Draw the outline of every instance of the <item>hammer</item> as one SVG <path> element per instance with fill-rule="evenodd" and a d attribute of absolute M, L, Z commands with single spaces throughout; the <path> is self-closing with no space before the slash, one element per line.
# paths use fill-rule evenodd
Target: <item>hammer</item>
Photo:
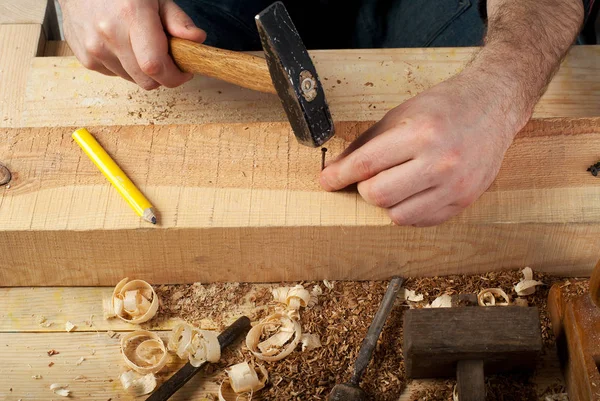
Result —
<path fill-rule="evenodd" d="M 266 59 L 248 54 L 210 47 L 179 38 L 170 38 L 170 52 L 175 62 L 182 71 L 205 75 L 257 91 L 278 95 L 296 138 L 301 144 L 312 147 L 319 147 L 334 136 L 334 126 L 324 92 L 313 63 L 284 5 L 280 2 L 276 2 L 258 14 L 255 19 Z"/>
<path fill-rule="evenodd" d="M 539 314 L 537 308 L 515 306 L 499 307 L 468 306 L 464 307 L 411 309 L 405 312 L 403 327 L 404 332 L 403 347 L 407 377 L 413 378 L 428 378 L 456 376 L 459 401 L 483 401 L 485 397 L 484 373 L 497 373 L 515 370 L 529 370 L 535 368 L 536 360 L 542 348 Z"/>

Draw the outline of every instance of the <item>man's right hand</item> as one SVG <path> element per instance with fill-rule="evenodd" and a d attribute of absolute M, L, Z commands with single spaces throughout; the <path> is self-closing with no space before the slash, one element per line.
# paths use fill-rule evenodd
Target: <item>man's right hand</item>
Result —
<path fill-rule="evenodd" d="M 176 87 L 192 79 L 192 74 L 182 72 L 175 64 L 168 51 L 169 47 L 165 31 L 172 36 L 190 40 L 201 43 L 206 39 L 206 33 L 195 25 L 189 16 L 171 0 L 60 0 L 65 37 L 75 55 L 86 68 L 108 75 L 117 75 L 136 83 L 147 91 L 161 86 Z"/>

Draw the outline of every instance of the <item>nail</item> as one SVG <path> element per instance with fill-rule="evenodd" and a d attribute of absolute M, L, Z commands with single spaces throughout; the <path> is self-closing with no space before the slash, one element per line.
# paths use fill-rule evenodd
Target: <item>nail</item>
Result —
<path fill-rule="evenodd" d="M 321 171 L 323 171 L 325 167 L 325 160 L 327 149 L 327 148 L 322 147 L 324 148 L 321 148 L 322 155 L 321 164 Z"/>
<path fill-rule="evenodd" d="M 7 167 L 1 164 L 0 165 L 0 186 L 4 186 L 10 182 L 12 177 L 11 173 Z"/>

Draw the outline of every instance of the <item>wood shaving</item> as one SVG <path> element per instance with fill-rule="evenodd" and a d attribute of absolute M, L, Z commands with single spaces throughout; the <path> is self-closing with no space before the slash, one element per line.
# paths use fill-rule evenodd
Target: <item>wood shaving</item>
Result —
<path fill-rule="evenodd" d="M 300 341 L 302 347 L 302 351 L 309 351 L 314 349 L 319 348 L 322 346 L 319 336 L 315 334 L 305 333 L 306 334 L 302 334 Z"/>
<path fill-rule="evenodd" d="M 278 361 L 291 354 L 299 343 L 302 335 L 301 327 L 299 322 L 291 318 L 287 313 L 281 312 L 276 312 L 262 320 L 249 331 L 246 337 L 246 346 L 255 357 L 261 360 L 272 362 Z"/>
<path fill-rule="evenodd" d="M 452 299 L 451 295 L 445 294 L 443 294 L 435 299 L 431 304 L 427 304 L 426 307 L 433 308 L 447 308 L 452 307 Z"/>
<path fill-rule="evenodd" d="M 332 290 L 334 289 L 335 281 L 333 281 L 323 280 L 323 282 L 324 286 L 330 290 Z"/>
<path fill-rule="evenodd" d="M 163 342 L 157 334 L 149 331 L 140 330 L 140 331 L 129 332 L 121 337 L 121 351 L 126 365 L 131 369 L 143 375 L 147 375 L 151 373 L 156 373 L 164 367 L 168 358 L 168 354 Z"/>
<path fill-rule="evenodd" d="M 480 291 L 478 295 L 478 302 L 480 306 L 507 306 L 511 304 L 510 297 L 500 288 L 488 288 Z M 503 300 L 503 302 L 497 302 L 496 297 L 501 297 Z"/>
<path fill-rule="evenodd" d="M 52 349 L 48 351 L 47 350 L 47 355 L 50 356 L 56 355 L 60 353 L 59 352 L 53 349 Z"/>
<path fill-rule="evenodd" d="M 76 363 L 76 366 L 78 366 L 82 364 L 86 359 L 84 357 L 80 357 Z"/>
<path fill-rule="evenodd" d="M 149 393 L 153 391 L 157 386 L 157 382 L 154 374 L 150 373 L 143 375 L 138 374 L 134 371 L 128 371 L 121 374 L 119 378 L 124 389 L 130 394 L 136 397 L 144 395 Z"/>
<path fill-rule="evenodd" d="M 33 375 L 32 378 L 37 380 L 42 378 L 42 376 L 38 374 L 37 375 Z"/>
<path fill-rule="evenodd" d="M 47 320 L 45 316 L 38 316 L 36 319 L 37 324 L 42 327 L 46 328 L 50 327 L 53 323 L 48 321 Z"/>
<path fill-rule="evenodd" d="M 153 318 L 156 314 L 159 306 L 159 302 L 157 294 L 150 284 L 143 280 L 135 280 L 129 281 L 129 278 L 125 278 L 116 285 L 110 300 L 103 300 L 103 313 L 106 318 L 118 317 L 122 320 L 129 323 L 138 324 L 146 322 Z"/>
<path fill-rule="evenodd" d="M 405 288 L 403 288 L 399 290 L 401 291 L 399 292 L 403 293 L 398 295 L 406 301 L 415 302 L 420 302 L 424 300 L 424 298 L 423 294 L 417 294 L 414 290 L 410 290 Z"/>
<path fill-rule="evenodd" d="M 298 310 L 302 307 L 306 307 L 309 303 L 311 299 L 311 294 L 301 285 L 297 285 L 293 287 L 280 287 L 272 289 L 273 299 L 274 297 L 275 302 L 286 304 L 288 308 L 294 310 Z"/>
<path fill-rule="evenodd" d="M 76 325 L 75 325 L 69 321 L 68 320 L 65 324 L 65 329 L 68 333 L 69 332 L 73 331 L 76 327 Z"/>
<path fill-rule="evenodd" d="M 524 276 L 522 280 L 514 286 L 514 290 L 518 296 L 526 296 L 534 294 L 536 290 L 536 286 L 543 285 L 545 284 L 540 281 L 533 280 L 533 270 L 529 267 L 525 267 L 522 271 L 523 276 Z"/>
<path fill-rule="evenodd" d="M 69 397 L 71 391 L 67 389 L 67 386 L 58 384 L 59 383 L 55 383 L 50 385 L 50 389 L 56 394 L 63 397 Z"/>
<path fill-rule="evenodd" d="M 217 362 L 221 356 L 221 351 L 218 336 L 215 332 L 206 330 L 201 330 L 186 323 L 182 323 L 174 327 L 169 337 L 168 346 L 168 350 L 177 354 L 180 359 L 188 359 L 192 366 L 197 367 L 206 361 L 211 362 Z"/>

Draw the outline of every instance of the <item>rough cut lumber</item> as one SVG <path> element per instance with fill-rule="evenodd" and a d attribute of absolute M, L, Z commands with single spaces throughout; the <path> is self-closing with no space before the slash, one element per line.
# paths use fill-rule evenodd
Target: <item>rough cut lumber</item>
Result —
<path fill-rule="evenodd" d="M 75 285 L 113 285 L 123 277 L 142 277 L 154 284 L 221 281 L 264 282 L 329 279 L 385 279 L 396 273 L 411 276 L 483 272 L 531 266 L 538 270 L 565 275 L 589 275 L 600 251 L 600 184 L 586 169 L 600 156 L 600 118 L 533 121 L 521 132 L 507 154 L 499 176 L 489 190 L 472 206 L 445 225 L 424 229 L 393 226 L 384 211 L 367 204 L 353 191 L 326 194 L 317 183 L 321 152 L 297 144 L 286 123 L 129 127 L 88 127 L 157 208 L 161 225 L 150 226 L 139 219 L 69 137 L 74 128 L 8 129 L 1 130 L 0 161 L 13 171 L 13 182 L 0 189 L 0 286 Z M 332 158 L 370 123 L 339 123 L 337 137 L 328 144 Z"/>
<path fill-rule="evenodd" d="M 21 123 L 21 115 L 25 93 L 25 87 L 31 59 L 36 56 L 43 46 L 41 24 L 14 24 L 12 25 L 0 25 L 0 127 L 18 127 Z M 11 4 L 14 2 L 2 2 Z"/>
<path fill-rule="evenodd" d="M 60 38 L 57 15 L 54 0 L 4 0 L 0 2 L 0 24 L 33 24 L 42 25 L 47 38 L 52 38 L 56 39 Z"/>
<path fill-rule="evenodd" d="M 55 57 L 34 58 L 28 83 L 23 120 L 24 126 L 111 125 L 151 124 L 194 124 L 207 123 L 285 121 L 285 115 L 276 96 L 262 94 L 203 77 L 198 77 L 179 88 L 147 92 L 120 78 L 109 77 L 84 69 L 75 58 Z M 442 48 L 436 49 L 390 49 L 317 51 L 311 52 L 326 92 L 335 121 L 370 121 L 379 119 L 390 109 L 409 98 L 458 72 L 474 56 L 475 48 Z M 592 117 L 600 115 L 600 46 L 578 46 L 572 49 L 535 111 L 535 117 Z"/>

